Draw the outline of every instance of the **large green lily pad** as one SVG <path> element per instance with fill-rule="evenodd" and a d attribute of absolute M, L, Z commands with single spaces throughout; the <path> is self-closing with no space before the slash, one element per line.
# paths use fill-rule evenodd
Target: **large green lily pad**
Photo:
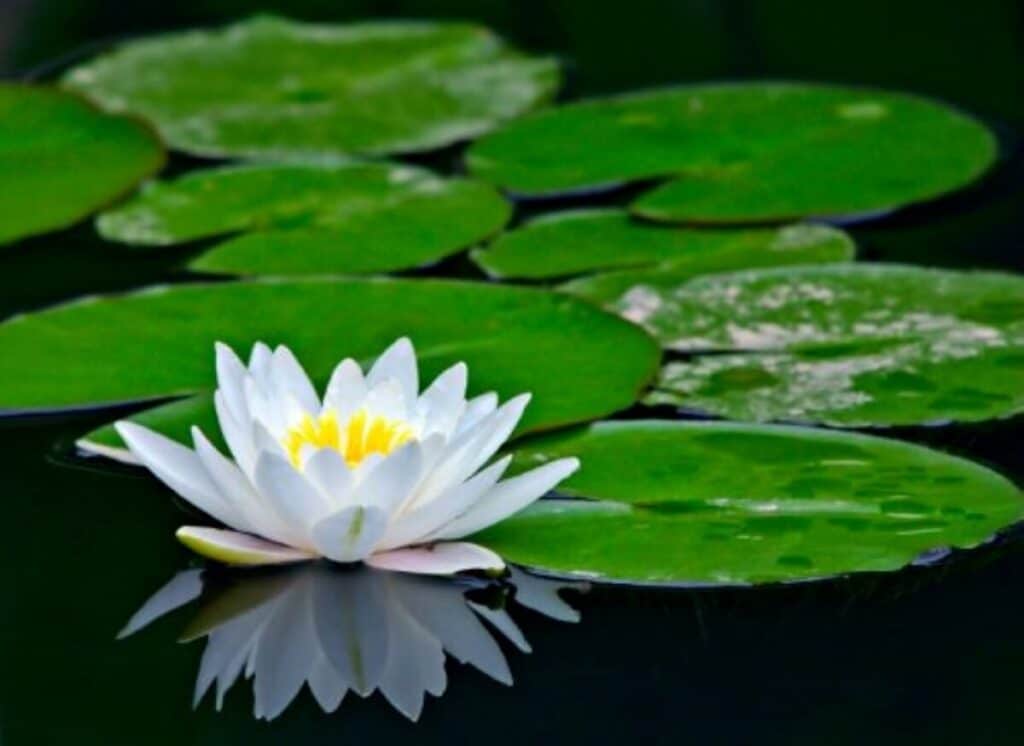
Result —
<path fill-rule="evenodd" d="M 128 42 L 110 53 L 71 69 L 62 82 L 111 110 L 133 112 L 155 123 L 165 141 L 176 149 L 205 156 L 260 157 L 345 153 L 376 154 L 427 150 L 479 135 L 499 122 L 546 102 L 558 88 L 559 72 L 553 60 L 527 57 L 513 50 L 484 28 L 460 23 L 379 22 L 344 25 L 305 24 L 272 17 L 257 17 L 217 30 L 195 30 Z"/>
<path fill-rule="evenodd" d="M 782 426 L 647 421 L 601 423 L 532 440 L 520 447 L 515 460 L 519 469 L 568 455 L 581 458 L 582 468 L 559 487 L 561 494 L 595 500 L 548 499 L 473 538 L 496 550 L 507 560 L 555 574 L 618 581 L 691 585 L 729 585 L 804 580 L 864 571 L 891 571 L 944 549 L 975 547 L 1003 528 L 1024 518 L 1024 495 L 1009 481 L 982 466 L 918 446 L 869 436 Z"/>
<path fill-rule="evenodd" d="M 503 397 L 529 390 L 535 395 L 522 424 L 523 429 L 544 428 L 598 417 L 630 405 L 655 373 L 659 354 L 656 344 L 640 330 L 586 303 L 546 291 L 436 280 L 346 280 L 319 278 L 156 287 L 126 296 L 93 298 L 0 323 L 0 414 L 100 406 L 208 391 L 214 386 L 213 344 L 218 339 L 245 353 L 256 340 L 289 345 L 313 377 L 324 382 L 341 357 L 350 356 L 369 362 L 397 337 L 410 335 L 418 349 L 425 378 L 462 359 L 469 364 L 472 391 L 497 390 Z"/>
<path fill-rule="evenodd" d="M 231 166 L 189 173 L 173 181 L 149 183 L 133 200 L 98 217 L 98 229 L 105 238 L 137 245 L 164 245 L 235 234 L 194 261 L 191 268 L 207 272 L 237 274 L 346 274 L 380 272 L 420 266 L 472 245 L 501 229 L 511 214 L 510 206 L 490 185 L 463 179 L 444 179 L 422 169 L 401 165 L 357 163 L 321 164 L 290 163 Z"/>
<path fill-rule="evenodd" d="M 993 162 L 997 151 L 994 136 L 980 123 L 946 106 L 911 95 L 870 89 L 787 83 L 740 83 L 681 87 L 571 104 L 526 117 L 477 142 L 467 154 L 472 172 L 520 195 L 543 196 L 654 178 L 673 179 L 632 203 L 634 212 L 658 220 L 724 223 L 872 213 L 932 198 L 975 181 Z"/>
<path fill-rule="evenodd" d="M 154 135 L 142 124 L 129 118 L 108 115 L 100 112 L 76 96 L 44 88 L 0 83 L 0 244 L 71 225 L 114 200 L 144 178 L 160 169 L 164 162 L 163 148 Z"/>
<path fill-rule="evenodd" d="M 1000 273 L 947 271 L 896 265 L 848 264 L 739 272 L 698 278 L 672 288 L 636 284 L 610 305 L 626 317 L 646 327 L 669 349 L 686 352 L 737 350 L 743 354 L 710 355 L 667 364 L 648 403 L 677 405 L 694 410 L 742 420 L 815 421 L 841 426 L 923 424 L 952 420 L 977 421 L 1024 411 L 1024 278 Z"/>
<path fill-rule="evenodd" d="M 854 246 L 848 235 L 838 229 L 822 225 L 792 225 L 779 228 L 701 229 L 662 226 L 633 220 L 626 211 L 613 209 L 571 210 L 540 217 L 513 231 L 500 235 L 488 248 L 475 251 L 472 259 L 494 278 L 548 279 L 611 269 L 660 265 L 667 271 L 693 276 L 751 267 L 847 260 L 853 256 Z"/>

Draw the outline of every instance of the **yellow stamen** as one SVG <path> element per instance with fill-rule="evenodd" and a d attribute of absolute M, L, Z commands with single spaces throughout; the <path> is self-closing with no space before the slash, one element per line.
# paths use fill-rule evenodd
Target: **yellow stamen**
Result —
<path fill-rule="evenodd" d="M 315 449 L 331 448 L 341 454 L 349 466 L 355 466 L 373 452 L 385 455 L 414 438 L 415 434 L 412 428 L 403 421 L 369 413 L 363 408 L 354 413 L 343 423 L 339 423 L 335 411 L 329 410 L 315 418 L 307 414 L 287 432 L 282 443 L 293 465 L 297 468 L 302 468 L 302 448 L 307 445 Z"/>

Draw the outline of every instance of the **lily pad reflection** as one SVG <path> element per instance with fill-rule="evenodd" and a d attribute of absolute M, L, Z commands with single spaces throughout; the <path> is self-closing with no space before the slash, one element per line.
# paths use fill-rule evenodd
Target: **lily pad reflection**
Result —
<path fill-rule="evenodd" d="M 439 579 L 367 569 L 343 570 L 316 563 L 280 572 L 212 577 L 202 570 L 181 571 L 158 591 L 131 618 L 119 637 L 132 635 L 159 618 L 201 597 L 202 604 L 182 635 L 183 642 L 207 638 L 192 700 L 197 707 L 209 690 L 214 689 L 218 711 L 228 690 L 243 676 L 253 682 L 255 718 L 272 720 L 282 713 L 306 685 L 324 712 L 333 713 L 350 694 L 366 698 L 378 690 L 397 710 L 412 720 L 418 719 L 427 693 L 439 698 L 447 688 L 446 655 L 473 666 L 496 681 L 511 686 L 513 677 L 494 630 L 525 654 L 532 650 L 506 609 L 510 599 L 545 616 L 564 622 L 577 622 L 580 615 L 559 596 L 560 589 L 584 590 L 586 586 L 539 579 L 513 569 L 508 582 L 500 583 L 471 578 Z"/>

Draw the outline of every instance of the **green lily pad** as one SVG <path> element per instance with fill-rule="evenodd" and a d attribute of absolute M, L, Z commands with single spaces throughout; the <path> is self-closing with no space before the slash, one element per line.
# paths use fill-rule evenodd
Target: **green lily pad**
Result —
<path fill-rule="evenodd" d="M 0 244 L 71 225 L 130 190 L 138 182 L 160 169 L 164 162 L 164 151 L 154 135 L 142 124 L 129 118 L 112 116 L 100 112 L 76 96 L 42 88 L 0 83 Z"/>
<path fill-rule="evenodd" d="M 106 239 L 144 246 L 159 246 L 234 234 L 238 234 L 193 261 L 191 268 L 207 272 L 235 274 L 343 274 L 381 272 L 420 266 L 470 246 L 501 229 L 510 216 L 511 207 L 491 186 L 463 179 L 443 179 L 426 170 L 402 165 L 355 163 L 334 164 L 290 163 L 231 166 L 189 173 L 171 182 L 151 182 L 131 201 L 98 217 L 98 230 Z"/>
<path fill-rule="evenodd" d="M 967 185 L 979 177 L 996 159 L 996 140 L 982 124 L 948 107 L 912 95 L 868 89 L 786 83 L 740 83 L 681 87 L 571 104 L 526 117 L 477 142 L 467 153 L 472 172 L 519 195 L 538 196 L 583 190 L 654 178 L 673 179 L 638 198 L 630 208 L 638 214 L 657 220 L 728 223 L 872 213 L 926 200 Z"/>
<path fill-rule="evenodd" d="M 980 421 L 1024 411 L 1024 278 L 1001 273 L 947 271 L 896 265 L 849 264 L 749 271 L 703 277 L 670 288 L 645 285 L 634 285 L 608 306 L 648 329 L 669 349 L 685 352 L 737 350 L 740 354 L 709 355 L 667 364 L 647 403 L 677 405 L 693 410 L 742 420 L 820 422 L 840 426 L 923 424 L 950 421 Z"/>
<path fill-rule="evenodd" d="M 513 231 L 501 235 L 487 248 L 473 252 L 473 260 L 493 278 L 545 279 L 618 268 L 640 267 L 658 264 L 679 274 L 697 275 L 753 267 L 846 260 L 852 257 L 855 247 L 849 236 L 840 230 L 825 225 L 794 225 L 782 227 L 739 229 L 698 229 L 662 226 L 633 220 L 626 211 L 611 209 L 570 211 L 542 216 Z"/>
<path fill-rule="evenodd" d="M 425 378 L 462 359 L 468 363 L 473 391 L 497 390 L 503 397 L 529 390 L 535 396 L 521 427 L 534 430 L 595 418 L 630 405 L 655 373 L 659 355 L 656 344 L 642 331 L 586 303 L 545 291 L 450 281 L 312 278 L 158 287 L 125 296 L 86 299 L 43 312 L 21 316 L 0 325 L 0 413 L 93 407 L 208 391 L 215 385 L 213 345 L 217 339 L 244 353 L 256 340 L 289 345 L 313 377 L 323 383 L 341 358 L 349 355 L 369 362 L 397 337 L 410 334 L 418 349 Z"/>
<path fill-rule="evenodd" d="M 601 423 L 528 441 L 517 449 L 516 465 L 523 468 L 564 456 L 580 457 L 582 468 L 559 487 L 560 494 L 591 499 L 548 499 L 473 538 L 511 561 L 550 573 L 615 581 L 693 585 L 736 585 L 807 580 L 864 571 L 891 571 L 948 548 L 969 548 L 984 542 L 1001 529 L 1024 518 L 1024 496 L 1010 481 L 979 465 L 912 444 L 861 435 L 782 426 L 647 421 Z"/>
<path fill-rule="evenodd" d="M 464 23 L 382 22 L 341 25 L 306 24 L 272 17 L 257 17 L 217 30 L 196 30 L 133 41 L 69 71 L 62 83 L 111 110 L 133 112 L 153 122 L 166 142 L 176 149 L 210 157 L 273 157 L 320 154 L 375 154 L 422 151 L 480 135 L 500 122 L 549 101 L 559 85 L 559 71 L 553 60 L 527 57 L 511 49 L 486 29 Z"/>

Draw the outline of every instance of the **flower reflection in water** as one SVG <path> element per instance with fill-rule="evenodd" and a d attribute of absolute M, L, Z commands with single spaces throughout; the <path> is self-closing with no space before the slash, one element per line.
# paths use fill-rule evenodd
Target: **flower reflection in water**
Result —
<path fill-rule="evenodd" d="M 561 589 L 584 590 L 586 585 L 562 583 L 534 577 L 512 568 L 509 578 L 501 583 L 466 577 L 438 579 L 364 568 L 343 571 L 320 563 L 275 572 L 217 577 L 201 570 L 182 571 L 150 598 L 129 621 L 119 637 L 128 637 L 162 616 L 203 596 L 205 601 L 183 635 L 186 641 L 207 637 L 195 689 L 194 706 L 215 686 L 218 710 L 226 693 L 242 674 L 253 683 L 255 717 L 270 720 L 280 715 L 306 684 L 325 713 L 335 711 L 349 692 L 365 698 L 377 690 L 400 712 L 414 721 L 421 714 L 426 693 L 439 697 L 446 689 L 445 653 L 508 686 L 513 682 L 509 667 L 491 629 L 498 632 L 524 653 L 531 648 L 503 606 L 514 588 L 515 602 L 556 620 L 578 622 L 579 614 L 558 595 Z M 498 605 L 490 605 L 466 595 L 498 596 Z"/>

